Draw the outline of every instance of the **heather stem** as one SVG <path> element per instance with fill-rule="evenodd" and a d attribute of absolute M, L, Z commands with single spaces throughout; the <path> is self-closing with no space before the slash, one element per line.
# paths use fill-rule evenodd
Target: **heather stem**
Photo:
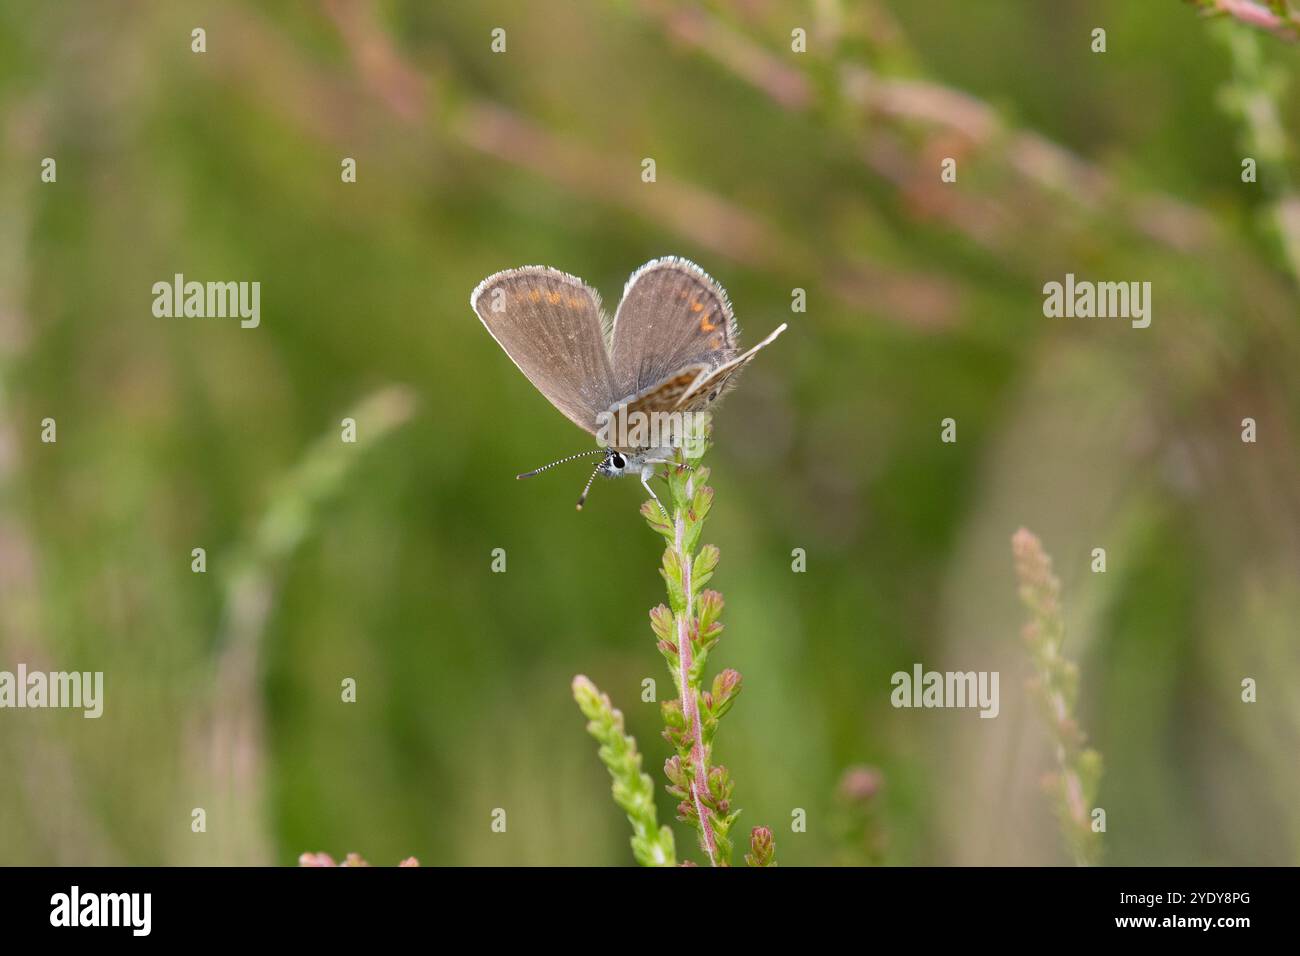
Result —
<path fill-rule="evenodd" d="M 1281 39 L 1293 42 L 1300 36 L 1300 19 L 1286 8 L 1285 3 L 1269 5 L 1255 0 L 1189 0 L 1193 5 L 1198 7 L 1207 15 L 1224 15 L 1252 27 L 1268 32 Z"/>
<path fill-rule="evenodd" d="M 675 866 L 674 840 L 670 827 L 658 825 L 652 780 L 641 769 L 642 759 L 633 737 L 626 733 L 623 714 L 613 706 L 608 696 L 604 694 L 585 676 L 577 675 L 572 682 L 573 695 L 581 711 L 589 719 L 587 730 L 600 744 L 599 755 L 612 777 L 612 790 L 615 801 L 625 812 L 633 830 L 631 844 L 636 861 L 645 866 Z"/>
<path fill-rule="evenodd" d="M 1030 686 L 1042 705 L 1055 754 L 1058 771 L 1047 778 L 1048 788 L 1057 801 L 1056 808 L 1067 847 L 1078 865 L 1091 865 L 1099 860 L 1101 849 L 1099 834 L 1093 831 L 1089 810 L 1101 777 L 1101 757 L 1096 751 L 1085 746 L 1085 738 L 1073 714 L 1078 678 L 1078 667 L 1060 654 L 1064 639 L 1064 619 L 1060 602 L 1060 583 L 1052 569 L 1052 562 L 1036 536 L 1022 527 L 1013 537 L 1013 550 L 1022 600 L 1031 615 L 1023 633 L 1036 671 Z"/>
<path fill-rule="evenodd" d="M 708 654 L 721 635 L 722 596 L 705 588 L 720 558 L 717 547 L 698 543 L 714 492 L 707 484 L 708 470 L 699 464 L 707 447 L 707 421 L 679 453 L 678 465 L 669 466 L 666 476 L 671 517 L 664 514 L 653 501 L 642 506 L 643 517 L 665 540 L 661 574 L 667 586 L 669 601 L 651 611 L 651 624 L 678 691 L 678 698 L 661 703 L 666 727 L 664 735 L 677 752 L 665 765 L 669 793 L 678 799 L 678 818 L 695 826 L 701 849 L 711 866 L 731 866 L 732 845 L 729 831 L 739 813 L 731 807 L 732 784 L 726 767 L 713 762 L 712 743 L 721 717 L 729 710 L 739 692 L 742 678 L 734 670 L 724 669 L 707 689 L 703 681 Z"/>
<path fill-rule="evenodd" d="M 679 506 L 675 508 L 674 541 L 678 561 L 682 571 L 683 590 L 685 595 L 685 613 L 677 618 L 678 673 L 677 682 L 681 695 L 683 715 L 691 734 L 691 763 L 694 769 L 694 781 L 688 785 L 698 818 L 702 841 L 711 865 L 718 866 L 717 843 L 707 808 L 701 803 L 700 792 L 708 793 L 707 760 L 699 712 L 699 678 L 691 679 L 692 657 L 689 623 L 692 618 L 692 602 L 691 556 L 683 552 L 684 520 Z M 693 479 L 687 479 L 687 498 L 693 490 Z"/>

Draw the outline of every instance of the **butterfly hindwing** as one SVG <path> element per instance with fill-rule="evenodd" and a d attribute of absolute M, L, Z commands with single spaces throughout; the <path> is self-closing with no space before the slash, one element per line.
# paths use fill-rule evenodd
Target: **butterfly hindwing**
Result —
<path fill-rule="evenodd" d="M 616 407 L 625 407 L 628 413 L 636 412 L 650 414 L 661 412 L 669 412 L 679 409 L 682 399 L 688 393 L 695 382 L 708 373 L 710 367 L 702 363 L 698 363 L 679 370 L 664 379 L 618 403 Z"/>
<path fill-rule="evenodd" d="M 708 407 L 720 398 L 733 382 L 733 376 L 756 357 L 757 353 L 776 339 L 787 327 L 787 323 L 783 323 L 763 340 L 744 353 L 716 367 L 706 369 L 694 379 L 678 399 L 677 410 L 699 411 Z"/>
<path fill-rule="evenodd" d="M 758 352 L 777 338 L 788 326 L 783 323 L 766 338 L 743 354 L 716 367 L 705 363 L 694 363 L 677 370 L 635 394 L 626 397 L 611 406 L 612 435 L 628 435 L 637 421 L 656 414 L 703 411 L 713 405 L 723 394 L 735 375 L 756 356 Z M 670 421 L 658 427 L 678 428 L 678 423 Z M 626 445 L 632 450 L 637 447 L 633 441 Z"/>
<path fill-rule="evenodd" d="M 679 405 L 696 381 L 709 374 L 709 365 L 698 363 L 680 370 L 634 395 L 628 396 L 610 407 L 610 427 L 609 436 L 615 446 L 629 452 L 643 450 L 648 447 L 675 444 L 681 440 L 681 422 L 660 418 L 654 424 L 659 440 L 650 442 L 648 433 L 642 431 L 640 442 L 637 437 L 636 427 L 648 428 L 652 418 L 682 410 Z"/>
<path fill-rule="evenodd" d="M 480 283 L 471 296 L 471 305 L 487 329 L 528 380 L 564 415 L 589 432 L 596 434 L 598 413 L 607 409 L 618 394 L 607 350 L 599 295 L 577 278 L 549 267 L 531 266 L 496 273 Z"/>
<path fill-rule="evenodd" d="M 622 395 L 639 394 L 694 364 L 720 366 L 736 354 L 739 331 L 726 292 L 698 266 L 680 257 L 666 257 L 646 263 L 630 277 L 614 318 L 610 346 L 613 375 Z"/>

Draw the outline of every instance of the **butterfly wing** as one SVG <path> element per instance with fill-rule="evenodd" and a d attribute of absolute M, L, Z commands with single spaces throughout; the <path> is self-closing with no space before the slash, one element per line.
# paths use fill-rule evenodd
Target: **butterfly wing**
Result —
<path fill-rule="evenodd" d="M 594 435 L 597 430 L 597 415 L 608 408 L 617 393 L 605 340 L 605 326 L 598 294 L 574 276 L 547 267 L 529 266 L 495 274 L 482 281 L 471 295 L 471 305 L 490 334 L 533 385 L 570 420 Z"/>
<path fill-rule="evenodd" d="M 617 404 L 616 408 L 625 408 L 628 413 L 643 413 L 648 414 L 680 410 L 682 401 L 698 380 L 708 375 L 711 367 L 701 362 L 686 367 L 670 375 L 666 378 Z"/>
<path fill-rule="evenodd" d="M 716 367 L 705 368 L 679 396 L 676 409 L 686 411 L 699 411 L 713 404 L 726 390 L 732 382 L 732 377 L 753 359 L 761 349 L 772 343 L 789 326 L 783 323 L 763 340 L 738 357 L 731 359 Z"/>
<path fill-rule="evenodd" d="M 694 412 L 705 410 L 720 398 L 736 373 L 751 361 L 759 351 L 770 344 L 786 330 L 787 324 L 783 323 L 762 341 L 744 353 L 717 366 L 702 362 L 692 363 L 671 373 L 659 381 L 613 404 L 609 410 L 613 417 L 613 428 L 617 429 L 621 420 L 628 423 L 636 422 L 638 415 L 652 416 L 657 413 Z"/>
<path fill-rule="evenodd" d="M 721 365 L 737 354 L 739 329 L 725 291 L 697 265 L 680 257 L 666 257 L 646 263 L 629 278 L 614 319 L 610 344 L 611 361 L 615 380 L 622 395 L 635 395 L 653 387 L 691 365 L 701 363 L 711 367 Z"/>
<path fill-rule="evenodd" d="M 652 443 L 643 435 L 639 446 L 635 438 L 633 428 L 638 421 L 648 423 L 653 416 L 680 411 L 680 402 L 697 380 L 708 374 L 711 367 L 703 363 L 695 363 L 677 371 L 662 380 L 614 404 L 610 410 L 610 436 L 627 436 L 628 445 L 613 443 L 624 452 L 636 452 L 652 445 L 680 444 L 681 436 L 677 422 L 660 420 L 657 425 L 659 440 Z"/>

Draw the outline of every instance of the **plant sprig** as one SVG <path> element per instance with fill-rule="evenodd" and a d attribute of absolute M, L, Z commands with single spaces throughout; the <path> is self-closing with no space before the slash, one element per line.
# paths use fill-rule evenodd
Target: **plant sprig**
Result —
<path fill-rule="evenodd" d="M 720 671 L 705 690 L 704 667 L 724 628 L 719 619 L 725 603 L 720 593 L 706 588 L 721 556 L 716 545 L 698 545 L 715 491 L 706 484 L 710 470 L 699 465 L 709 445 L 710 426 L 706 418 L 695 435 L 689 437 L 680 454 L 680 465 L 670 468 L 667 477 L 672 514 L 668 518 L 653 501 L 644 502 L 641 511 L 649 526 L 665 539 L 661 573 L 667 587 L 668 605 L 658 605 L 649 615 L 659 649 L 672 674 L 679 697 L 661 704 L 665 727 L 664 736 L 677 753 L 665 762 L 669 793 L 679 800 L 678 818 L 693 825 L 710 866 L 730 866 L 732 854 L 731 830 L 741 811 L 732 804 L 734 786 L 727 768 L 713 761 L 713 744 L 720 721 L 734 704 L 742 686 L 741 674 L 730 668 Z M 757 827 L 751 835 L 750 865 L 766 866 L 775 863 L 771 831 Z"/>
<path fill-rule="evenodd" d="M 1040 704 L 1055 751 L 1058 771 L 1048 775 L 1043 783 L 1053 799 L 1067 849 L 1078 866 L 1094 865 L 1099 861 L 1102 848 L 1099 834 L 1092 831 L 1090 813 L 1103 772 L 1100 753 L 1086 746 L 1086 738 L 1074 715 L 1079 675 L 1077 664 L 1061 655 L 1064 638 L 1064 621 L 1060 600 L 1060 583 L 1052 569 L 1052 562 L 1036 536 L 1023 527 L 1013 536 L 1012 544 L 1022 601 L 1031 615 L 1022 632 L 1036 671 L 1028 686 Z"/>
<path fill-rule="evenodd" d="M 659 827 L 651 777 L 641 771 L 642 759 L 633 737 L 625 732 L 623 715 L 587 677 L 578 674 L 572 681 L 573 696 L 583 714 L 589 719 L 588 732 L 600 743 L 599 756 L 608 769 L 613 781 L 612 790 L 615 803 L 625 811 L 633 829 L 631 841 L 634 857 L 639 864 L 646 866 L 675 866 L 675 844 L 671 828 L 666 825 Z"/>
<path fill-rule="evenodd" d="M 665 762 L 668 792 L 678 800 L 678 819 L 695 827 L 701 849 L 711 866 L 730 866 L 733 851 L 731 830 L 741 811 L 732 805 L 733 784 L 727 768 L 713 761 L 713 743 L 722 717 L 731 709 L 742 687 L 741 674 L 730 668 L 720 671 L 705 690 L 705 665 L 724 628 L 719 619 L 725 603 L 720 593 L 706 588 L 721 557 L 716 546 L 698 544 L 715 493 L 706 483 L 710 471 L 699 464 L 709 445 L 710 423 L 703 415 L 666 474 L 672 515 L 666 514 L 655 500 L 646 501 L 640 510 L 650 527 L 666 540 L 661 569 L 669 600 L 650 611 L 651 628 L 672 675 L 678 696 L 661 703 L 665 737 L 676 753 Z M 640 759 L 634 739 L 623 732 L 622 715 L 581 675 L 573 681 L 574 697 L 591 722 L 587 729 L 602 743 L 600 755 L 613 776 L 615 801 L 626 811 L 634 830 L 633 853 L 642 865 L 671 865 L 673 858 L 672 834 L 667 826 L 658 829 L 649 777 L 640 772 Z M 747 863 L 752 866 L 776 866 L 773 835 L 769 828 L 757 827 L 751 832 Z"/>

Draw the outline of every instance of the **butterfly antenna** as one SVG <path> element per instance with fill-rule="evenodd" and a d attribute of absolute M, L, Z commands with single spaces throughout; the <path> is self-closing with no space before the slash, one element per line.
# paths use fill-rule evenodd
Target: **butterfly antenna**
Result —
<path fill-rule="evenodd" d="M 589 478 L 577 502 L 576 509 L 581 511 L 595 478 L 600 473 L 600 465 L 598 465 Z"/>
<path fill-rule="evenodd" d="M 516 479 L 521 480 L 535 476 L 558 465 L 584 457 L 588 457 L 592 455 L 603 455 L 607 453 L 603 448 L 575 454 L 550 463 L 528 472 L 516 475 Z"/>

